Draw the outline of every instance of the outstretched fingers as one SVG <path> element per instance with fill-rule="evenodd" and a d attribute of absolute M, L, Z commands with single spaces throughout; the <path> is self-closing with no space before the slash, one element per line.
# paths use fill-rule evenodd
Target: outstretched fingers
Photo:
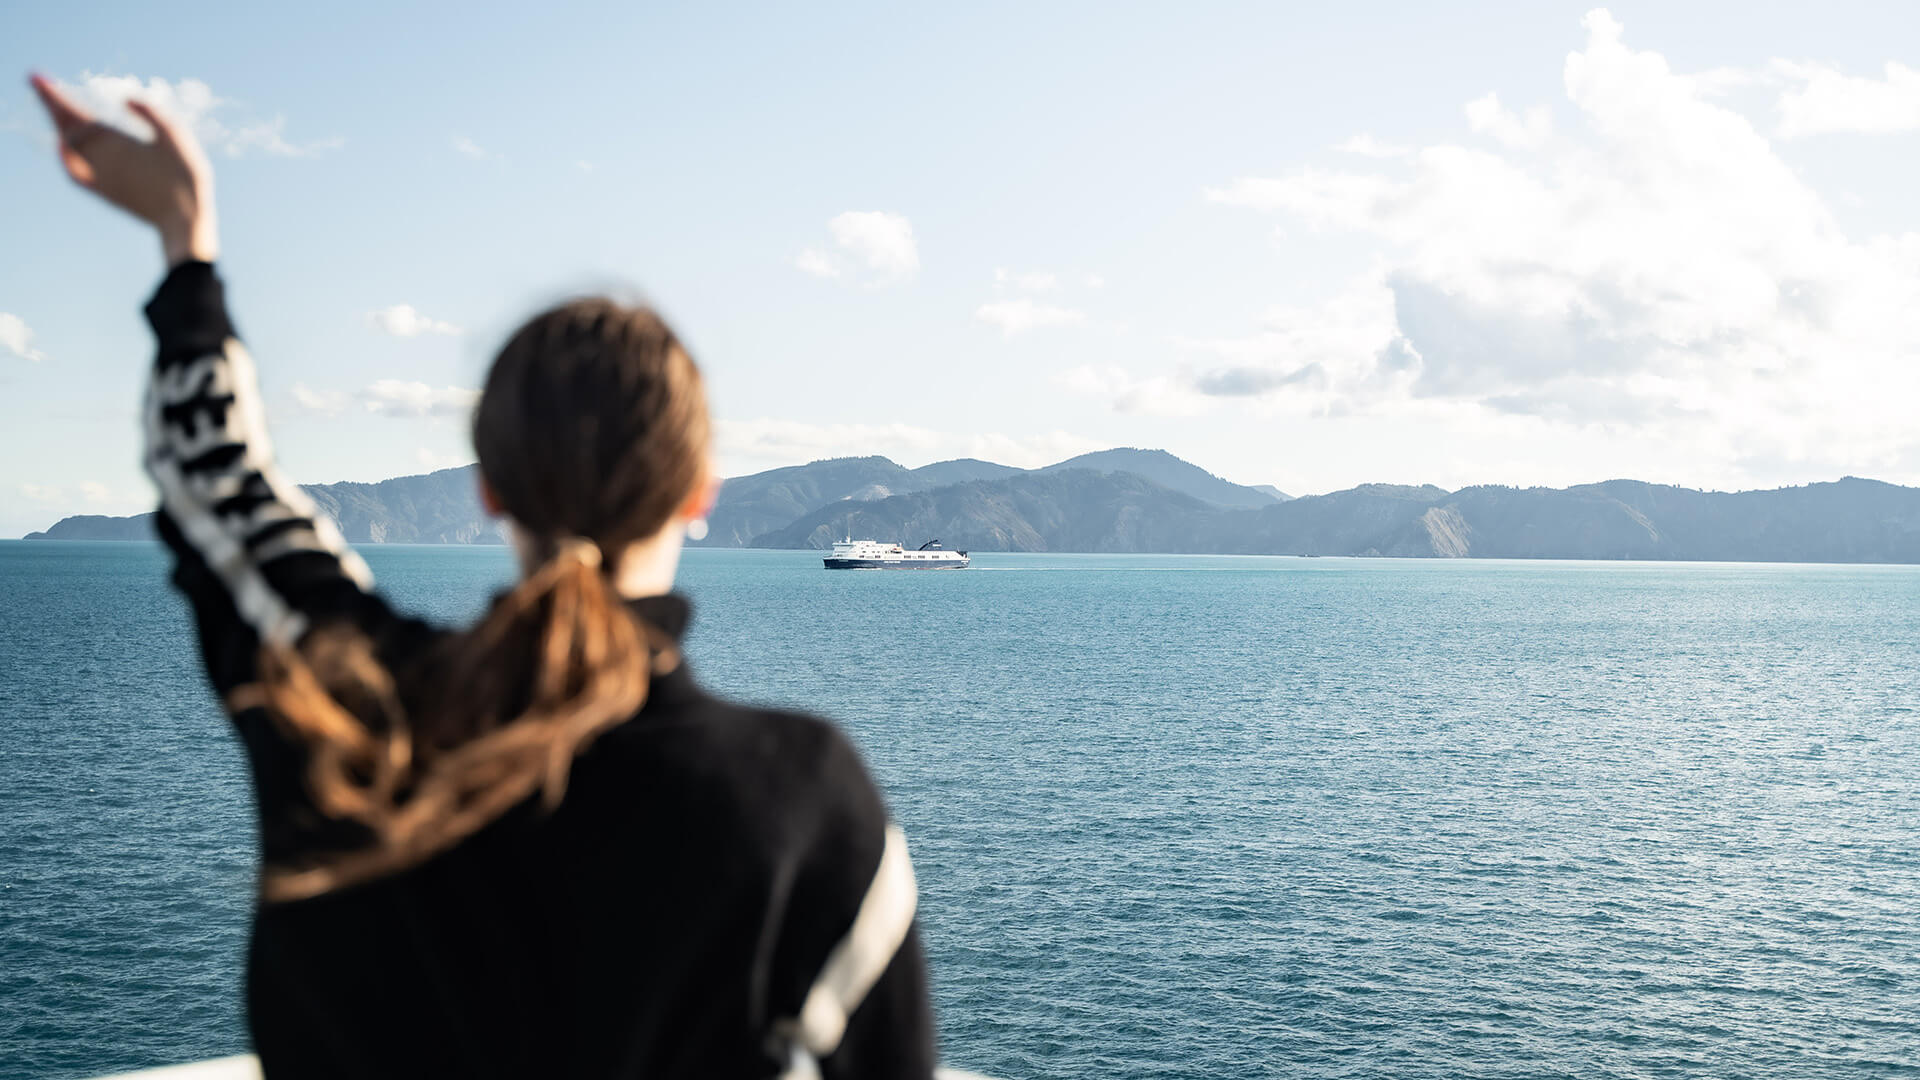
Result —
<path fill-rule="evenodd" d="M 52 81 L 43 76 L 36 74 L 30 77 L 30 83 L 46 109 L 63 141 L 71 134 L 79 133 L 93 122 L 93 117 L 75 102 Z"/>
<path fill-rule="evenodd" d="M 144 102 L 128 102 L 129 112 L 152 128 L 152 139 L 143 139 L 101 122 L 53 81 L 37 74 L 29 80 L 58 132 L 59 158 L 73 181 L 111 204 L 158 228 L 170 264 L 191 256 L 210 260 L 215 247 L 210 169 L 190 130 Z"/>
<path fill-rule="evenodd" d="M 93 188 L 96 177 L 93 167 L 84 154 L 84 147 L 104 130 L 96 120 L 49 79 L 36 74 L 30 78 L 31 85 L 47 110 L 56 129 L 60 161 L 71 179 L 83 187 Z"/>

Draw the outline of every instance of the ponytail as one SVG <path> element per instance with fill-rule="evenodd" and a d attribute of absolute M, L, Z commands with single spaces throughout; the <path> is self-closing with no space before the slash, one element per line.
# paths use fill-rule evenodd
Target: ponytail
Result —
<path fill-rule="evenodd" d="M 711 429 L 700 371 L 656 312 L 587 297 L 542 312 L 517 330 L 494 359 L 472 422 L 477 464 L 502 509 L 524 536 L 542 545 L 543 560 L 476 625 L 395 668 L 366 635 L 341 625 L 315 627 L 296 649 L 268 644 L 260 654 L 260 686 L 235 697 L 234 708 L 263 704 L 292 742 L 306 751 L 305 780 L 319 814 L 362 829 L 365 843 L 300 853 L 299 862 L 269 864 L 262 883 L 268 900 L 299 899 L 412 866 L 463 840 L 538 792 L 549 811 L 560 804 L 574 759 L 602 733 L 633 715 L 646 700 L 651 677 L 679 663 L 676 641 L 638 619 L 616 593 L 602 555 L 657 536 L 706 477 Z"/>
<path fill-rule="evenodd" d="M 319 627 L 297 647 L 263 646 L 258 697 L 283 732 L 307 751 L 306 784 L 321 815 L 362 826 L 370 839 L 362 847 L 313 855 L 296 865 L 268 864 L 262 892 L 270 902 L 305 898 L 413 866 L 462 841 L 539 791 L 546 810 L 560 805 L 573 760 L 602 733 L 632 716 L 646 700 L 652 675 L 671 671 L 680 660 L 673 638 L 636 617 L 614 589 L 593 540 L 569 539 L 500 601 L 475 628 L 449 636 L 425 658 L 395 673 L 382 662 L 366 635 L 339 627 Z"/>

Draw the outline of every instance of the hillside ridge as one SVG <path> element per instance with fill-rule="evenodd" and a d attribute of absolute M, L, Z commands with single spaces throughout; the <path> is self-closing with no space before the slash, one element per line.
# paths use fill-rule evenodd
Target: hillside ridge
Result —
<path fill-rule="evenodd" d="M 1338 555 L 1461 558 L 1537 558 L 1920 563 L 1920 489 L 1856 477 L 1772 490 L 1714 492 L 1620 478 L 1559 488 L 1476 485 L 1449 491 L 1439 486 L 1374 483 L 1320 495 L 1288 497 L 1279 491 L 1235 484 L 1163 451 L 1119 447 L 1028 470 L 965 457 L 909 469 L 881 455 L 834 458 L 728 479 L 709 519 L 709 537 L 696 546 L 820 549 L 848 535 L 914 545 L 937 536 L 953 549 L 1008 551 Z M 310 485 L 305 488 L 351 543 L 501 543 L 506 530 L 480 510 L 475 465 L 377 482 Z M 66 518 L 29 539 L 134 540 L 152 538 L 151 515 L 122 518 L 83 515 Z"/>

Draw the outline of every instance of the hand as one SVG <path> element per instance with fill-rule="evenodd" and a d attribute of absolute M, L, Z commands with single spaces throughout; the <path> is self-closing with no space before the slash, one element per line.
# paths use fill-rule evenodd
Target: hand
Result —
<path fill-rule="evenodd" d="M 218 249 L 211 169 L 193 134 L 143 103 L 130 101 L 127 108 L 153 128 L 154 138 L 144 142 L 96 120 L 46 78 L 36 75 L 30 81 L 49 113 L 58 134 L 60 159 L 68 174 L 77 184 L 158 229 L 169 266 L 190 260 L 213 261 Z"/>

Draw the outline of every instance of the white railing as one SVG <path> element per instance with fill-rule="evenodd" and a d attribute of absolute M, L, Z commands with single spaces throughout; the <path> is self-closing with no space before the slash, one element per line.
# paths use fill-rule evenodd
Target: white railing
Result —
<path fill-rule="evenodd" d="M 257 1059 L 252 1055 L 240 1055 L 226 1058 L 139 1071 L 105 1078 L 101 1080 L 261 1080 L 262 1074 Z"/>
<path fill-rule="evenodd" d="M 121 1074 L 101 1080 L 262 1080 L 262 1073 L 257 1059 L 252 1055 L 238 1055 L 232 1057 Z M 990 1080 L 978 1074 L 952 1069 L 943 1068 L 936 1071 L 935 1080 Z"/>

